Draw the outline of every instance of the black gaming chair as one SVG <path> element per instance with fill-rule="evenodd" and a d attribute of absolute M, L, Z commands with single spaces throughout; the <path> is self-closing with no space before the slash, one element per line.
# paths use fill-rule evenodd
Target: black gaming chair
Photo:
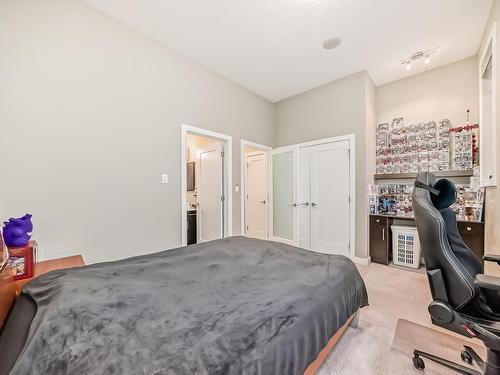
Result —
<path fill-rule="evenodd" d="M 482 368 L 480 372 L 470 368 L 418 350 L 414 351 L 413 364 L 418 369 L 424 369 L 425 365 L 422 358 L 426 358 L 463 374 L 500 374 L 500 278 L 482 275 L 482 263 L 467 247 L 458 233 L 456 216 L 449 206 L 456 201 L 457 193 L 454 184 L 445 178 L 438 181 L 432 173 L 422 172 L 417 175 L 413 196 L 413 206 L 422 250 L 426 266 L 427 275 L 433 299 L 428 308 L 433 324 L 470 338 L 476 338 L 483 341 L 487 349 L 487 357 L 484 362 L 472 348 L 465 346 L 461 354 L 462 359 L 470 364 L 474 361 Z M 483 260 L 500 263 L 500 256 L 486 255 Z"/>

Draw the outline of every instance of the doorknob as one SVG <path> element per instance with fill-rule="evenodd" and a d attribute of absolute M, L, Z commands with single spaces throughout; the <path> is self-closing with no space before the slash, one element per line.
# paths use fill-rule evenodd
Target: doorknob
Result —
<path fill-rule="evenodd" d="M 302 202 L 301 205 L 306 207 L 310 205 L 310 203 L 308 202 Z"/>
<path fill-rule="evenodd" d="M 289 206 L 296 207 L 298 207 L 298 204 L 297 203 L 293 203 Z"/>
<path fill-rule="evenodd" d="M 267 201 L 263 200 L 256 203 L 265 204 L 266 202 Z"/>
<path fill-rule="evenodd" d="M 314 207 L 318 206 L 318 204 L 314 202 L 313 203 L 312 201 L 311 206 Z"/>

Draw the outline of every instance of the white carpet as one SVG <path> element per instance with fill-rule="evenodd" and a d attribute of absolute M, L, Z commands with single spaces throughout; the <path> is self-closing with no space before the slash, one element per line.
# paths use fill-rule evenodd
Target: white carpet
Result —
<path fill-rule="evenodd" d="M 368 266 L 357 266 L 367 286 L 370 306 L 362 309 L 358 328 L 354 329 L 349 327 L 340 341 L 336 346 L 320 369 L 317 375 L 352 374 L 374 375 L 387 374 L 424 374 L 414 368 L 410 357 L 397 351 L 390 351 L 397 323 L 400 318 L 435 329 L 440 330 L 432 325 L 427 311 L 427 307 L 431 300 L 428 284 L 424 274 L 406 271 L 373 263 Z"/>

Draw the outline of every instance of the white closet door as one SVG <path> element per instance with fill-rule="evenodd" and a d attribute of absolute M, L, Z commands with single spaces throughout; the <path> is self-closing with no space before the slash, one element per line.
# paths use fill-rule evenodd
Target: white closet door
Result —
<path fill-rule="evenodd" d="M 268 209 L 268 161 L 267 152 L 257 152 L 255 153 L 250 153 L 246 155 L 246 207 L 245 217 L 246 221 L 246 235 L 250 237 L 268 240 L 268 220 L 269 216 Z"/>
<path fill-rule="evenodd" d="M 310 148 L 304 148 L 299 150 L 299 169 L 298 190 L 299 200 L 298 198 L 299 206 L 299 247 L 310 250 L 311 246 L 310 238 L 311 228 L 310 204 L 311 200 L 310 198 L 311 190 L 311 153 Z"/>
<path fill-rule="evenodd" d="M 349 141 L 339 141 L 310 147 L 311 156 L 311 201 L 310 205 L 311 225 L 311 250 L 329 254 L 339 254 L 349 257 L 349 230 L 350 226 L 349 209 Z"/>
<path fill-rule="evenodd" d="M 293 146 L 289 146 L 272 150 L 271 155 L 272 182 L 271 197 L 272 202 L 271 231 L 271 239 L 274 240 L 294 245 L 298 245 L 298 223 L 297 184 L 298 176 L 297 165 L 298 161 L 297 152 L 297 147 Z"/>
<path fill-rule="evenodd" d="M 222 155 L 223 147 L 222 143 L 217 143 L 199 151 L 197 167 L 198 169 L 197 183 L 198 187 L 198 201 L 199 205 L 197 211 L 198 242 L 204 242 L 223 238 L 223 210 L 224 208 L 222 199 L 223 193 L 223 159 Z"/>

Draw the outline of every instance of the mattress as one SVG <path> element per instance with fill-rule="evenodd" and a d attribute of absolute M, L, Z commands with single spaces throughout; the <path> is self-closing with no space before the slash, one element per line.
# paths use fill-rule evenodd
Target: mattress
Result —
<path fill-rule="evenodd" d="M 37 308 L 23 348 L 12 369 L 11 374 L 285 374 L 301 374 L 316 357 L 332 335 L 360 308 L 368 304 L 366 287 L 354 264 L 347 257 L 315 253 L 283 244 L 240 237 L 224 239 L 119 261 L 48 273 L 27 284 L 22 291 L 34 301 Z"/>

